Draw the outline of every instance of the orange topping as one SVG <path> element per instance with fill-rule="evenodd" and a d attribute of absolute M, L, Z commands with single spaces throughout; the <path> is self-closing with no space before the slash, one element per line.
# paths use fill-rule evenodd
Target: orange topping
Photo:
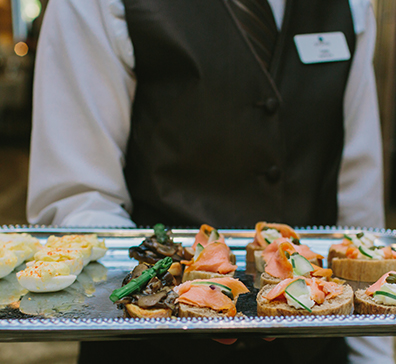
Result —
<path fill-rule="evenodd" d="M 315 302 L 319 304 L 324 303 L 325 299 L 329 299 L 335 297 L 343 292 L 343 287 L 333 282 L 324 281 L 320 279 L 314 278 L 297 277 L 292 279 L 286 279 L 281 282 L 277 285 L 269 292 L 263 297 L 270 301 L 275 299 L 283 294 L 288 286 L 293 282 L 299 279 L 304 279 L 311 290 L 311 297 Z"/>
<path fill-rule="evenodd" d="M 282 237 L 289 238 L 295 238 L 299 239 L 300 238 L 298 234 L 289 226 L 285 224 L 273 223 L 261 222 L 257 222 L 255 226 L 255 231 L 256 231 L 253 244 L 254 243 L 255 243 L 265 248 L 268 244 L 265 240 L 261 234 L 261 233 L 264 229 L 265 228 L 278 230 Z"/>
<path fill-rule="evenodd" d="M 205 248 L 208 244 L 210 235 L 213 230 L 215 230 L 214 228 L 206 224 L 201 225 L 201 226 L 199 231 L 195 237 L 195 241 L 192 247 L 195 250 L 198 244 L 201 244 Z M 220 238 L 216 241 L 219 241 L 225 243 L 224 236 L 220 233 Z"/>
<path fill-rule="evenodd" d="M 216 311 L 226 313 L 227 316 L 235 316 L 237 311 L 235 305 L 231 299 L 221 292 L 219 287 L 207 285 L 194 285 L 194 282 L 198 282 L 202 281 L 219 283 L 230 288 L 235 298 L 240 294 L 249 292 L 242 282 L 236 279 L 225 277 L 227 278 L 218 278 L 207 280 L 188 281 L 178 286 L 174 289 L 179 295 L 177 302 L 183 303 L 194 306 L 210 308 Z"/>
<path fill-rule="evenodd" d="M 195 261 L 182 261 L 182 263 L 188 265 L 185 272 L 200 270 L 200 271 L 215 272 L 222 274 L 226 274 L 235 271 L 237 268 L 237 266 L 231 264 L 229 259 L 230 251 L 229 247 L 225 243 L 219 242 L 215 242 L 206 246 L 199 255 Z"/>
<path fill-rule="evenodd" d="M 359 249 L 354 246 L 351 246 L 346 249 L 346 254 L 347 258 L 352 259 L 357 259 L 359 255 Z"/>
<path fill-rule="evenodd" d="M 295 250 L 293 246 L 288 239 L 284 238 L 279 238 L 271 244 L 264 250 L 263 255 L 266 262 L 265 272 L 271 275 L 282 279 L 291 278 L 293 277 L 293 269 L 292 265 L 288 259 L 285 254 L 286 251 L 290 254 L 294 252 Z"/>

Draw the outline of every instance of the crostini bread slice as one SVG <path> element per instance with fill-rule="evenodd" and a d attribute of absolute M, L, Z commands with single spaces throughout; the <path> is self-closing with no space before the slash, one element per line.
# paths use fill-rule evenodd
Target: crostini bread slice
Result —
<path fill-rule="evenodd" d="M 210 308 L 206 308 L 189 305 L 180 302 L 179 306 L 178 317 L 205 317 L 209 318 L 214 317 L 230 317 L 225 313 L 219 312 L 214 310 Z M 239 317 L 244 315 L 241 313 L 237 313 L 235 317 Z"/>
<path fill-rule="evenodd" d="M 332 246 L 331 246 L 328 253 L 327 260 L 328 264 L 327 264 L 329 268 L 332 268 L 332 262 L 334 258 L 346 259 L 347 258 L 346 253 L 346 251 L 338 249 Z"/>
<path fill-rule="evenodd" d="M 172 315 L 172 311 L 171 309 L 159 308 L 148 308 L 144 309 L 134 304 L 130 303 L 131 304 L 126 304 L 125 307 L 126 315 L 131 318 L 164 318 L 171 317 Z"/>
<path fill-rule="evenodd" d="M 396 306 L 389 305 L 385 305 L 377 303 L 372 296 L 366 294 L 365 290 L 360 289 L 355 292 L 354 301 L 354 309 L 355 313 L 360 314 L 396 314 Z"/>
<path fill-rule="evenodd" d="M 367 259 L 359 259 L 337 258 L 333 258 L 332 263 L 332 268 L 334 276 L 342 278 L 348 280 L 364 282 L 374 282 L 376 281 L 387 272 L 396 270 L 396 259 L 371 260 Z"/>
<path fill-rule="evenodd" d="M 257 296 L 257 316 L 295 316 L 302 315 L 306 316 L 339 315 L 348 315 L 352 313 L 353 305 L 353 289 L 348 285 L 344 285 L 343 293 L 335 297 L 325 301 L 322 305 L 315 305 L 311 308 L 312 312 L 302 309 L 297 309 L 288 305 L 284 300 L 276 300 L 270 301 L 263 297 L 276 286 L 271 284 L 269 285 L 265 285 L 259 292 Z"/>
<path fill-rule="evenodd" d="M 235 272 L 231 272 L 227 274 L 222 274 L 213 272 L 201 271 L 191 271 L 187 272 L 184 272 L 182 279 L 182 282 L 190 281 L 200 279 L 208 279 L 217 278 L 230 277 L 234 277 Z"/>

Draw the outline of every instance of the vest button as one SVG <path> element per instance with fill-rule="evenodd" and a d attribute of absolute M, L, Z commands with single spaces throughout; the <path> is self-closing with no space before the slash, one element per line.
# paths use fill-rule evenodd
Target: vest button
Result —
<path fill-rule="evenodd" d="M 276 166 L 271 166 L 270 169 L 269 167 L 265 173 L 265 175 L 267 179 L 270 183 L 275 183 L 279 181 L 281 177 L 281 170 Z"/>
<path fill-rule="evenodd" d="M 272 114 L 278 109 L 279 103 L 277 99 L 273 97 L 270 97 L 266 99 L 264 103 L 265 109 L 266 109 L 268 113 Z"/>

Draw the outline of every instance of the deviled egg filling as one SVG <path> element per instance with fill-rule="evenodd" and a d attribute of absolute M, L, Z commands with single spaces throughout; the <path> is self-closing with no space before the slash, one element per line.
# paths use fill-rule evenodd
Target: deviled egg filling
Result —
<path fill-rule="evenodd" d="M 51 236 L 48 239 L 44 247 L 53 248 L 60 248 L 73 249 L 81 251 L 83 258 L 83 266 L 86 266 L 91 260 L 93 245 L 92 243 L 85 239 L 84 239 L 82 235 L 66 235 L 61 237 Z"/>
<path fill-rule="evenodd" d="M 2 278 L 6 276 L 13 271 L 13 270 L 17 265 L 18 259 L 16 255 L 10 250 L 8 250 L 4 248 L 0 248 L 0 278 Z"/>
<path fill-rule="evenodd" d="M 92 252 L 91 261 L 96 261 L 101 258 L 106 254 L 107 250 L 104 240 L 99 240 L 96 234 L 90 234 L 86 235 L 82 235 L 84 239 L 85 239 L 91 243 L 92 243 L 93 247 Z"/>
<path fill-rule="evenodd" d="M 23 242 L 13 241 L 9 241 L 7 242 L 3 242 L 0 244 L 0 248 L 1 248 L 12 251 L 17 257 L 17 261 L 16 266 L 20 265 L 21 264 L 27 259 L 32 256 L 33 250 L 27 245 Z"/>
<path fill-rule="evenodd" d="M 38 239 L 33 237 L 29 234 L 25 233 L 0 233 L 0 245 L 2 245 L 1 242 L 7 243 L 8 242 L 21 243 L 27 246 L 31 249 L 31 253 L 30 254 L 26 256 L 25 260 L 30 259 L 31 259 L 36 252 L 40 250 L 43 246 Z"/>
<path fill-rule="evenodd" d="M 28 267 L 34 264 L 38 261 L 53 262 L 62 262 L 68 265 L 70 269 L 70 273 L 76 275 L 80 274 L 83 268 L 83 255 L 81 251 L 76 249 L 58 248 L 50 248 L 46 247 L 34 254 L 34 261 L 26 263 Z"/>
<path fill-rule="evenodd" d="M 18 281 L 21 285 L 23 287 L 32 292 L 36 292 L 40 293 L 45 292 L 52 292 L 59 291 L 71 285 L 76 280 L 77 276 L 70 274 L 70 269 L 67 264 L 60 262 L 37 262 L 24 270 L 19 272 L 16 274 Z"/>

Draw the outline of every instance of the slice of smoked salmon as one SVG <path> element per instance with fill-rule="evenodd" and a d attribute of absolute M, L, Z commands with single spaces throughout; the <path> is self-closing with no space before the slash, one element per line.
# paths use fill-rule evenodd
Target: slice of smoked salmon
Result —
<path fill-rule="evenodd" d="M 200 244 L 205 248 L 208 244 L 210 235 L 213 230 L 215 230 L 214 228 L 206 224 L 202 224 L 200 228 L 199 232 L 196 234 L 194 243 L 192 247 L 195 251 L 197 245 Z M 225 243 L 224 235 L 220 234 L 219 233 L 220 237 L 217 241 L 219 241 Z"/>
<path fill-rule="evenodd" d="M 299 235 L 297 234 L 295 230 L 288 225 L 284 224 L 277 223 L 257 222 L 255 226 L 255 237 L 253 243 L 257 244 L 263 247 L 265 247 L 269 244 L 265 240 L 261 234 L 261 233 L 265 228 L 278 230 L 282 236 L 282 237 L 289 238 L 295 238 L 300 239 Z"/>
<path fill-rule="evenodd" d="M 306 279 L 307 286 L 308 285 L 310 287 L 311 295 L 310 293 L 310 298 L 318 304 L 322 304 L 325 300 L 326 296 L 324 292 L 321 289 L 318 283 L 319 280 L 315 278 L 311 279 Z"/>
<path fill-rule="evenodd" d="M 274 277 L 284 279 L 293 277 L 293 268 L 285 253 L 286 251 L 291 255 L 295 250 L 293 246 L 288 239 L 284 238 L 279 238 L 272 243 L 264 250 L 263 255 L 265 262 L 266 260 L 265 272 L 269 274 Z"/>
<path fill-rule="evenodd" d="M 366 289 L 366 294 L 371 296 L 375 292 L 379 290 L 380 290 L 381 286 L 386 282 L 386 278 L 391 274 L 396 274 L 396 272 L 395 271 L 391 271 L 386 273 L 383 276 L 373 284 Z"/>
<path fill-rule="evenodd" d="M 297 252 L 308 260 L 311 260 L 316 258 L 319 259 L 324 259 L 324 257 L 323 256 L 319 254 L 314 252 L 306 245 L 300 244 L 302 245 L 297 245 L 293 244 L 295 249 Z"/>
<path fill-rule="evenodd" d="M 198 256 L 195 261 L 181 261 L 188 266 L 185 270 L 186 272 L 195 271 L 202 271 L 213 272 L 222 274 L 226 274 L 235 271 L 237 268 L 237 266 L 230 263 L 230 250 L 228 246 L 224 243 L 220 242 L 215 242 L 206 246 Z"/>
<path fill-rule="evenodd" d="M 335 297 L 343 293 L 343 286 L 334 282 L 329 282 L 318 279 L 317 280 L 318 284 L 326 295 L 326 299 L 330 299 Z"/>
<path fill-rule="evenodd" d="M 202 280 L 188 281 L 174 288 L 175 292 L 179 294 L 179 296 L 176 301 L 182 303 L 199 307 L 204 307 L 212 309 L 216 311 L 223 312 L 230 316 L 236 316 L 236 308 L 234 302 L 222 292 L 220 288 L 214 285 L 202 285 L 194 284 L 194 282 L 212 282 L 221 284 L 230 288 L 235 300 L 240 294 L 250 292 L 243 283 L 236 279 L 226 277 L 224 278 L 217 278 L 206 280 Z"/>
<path fill-rule="evenodd" d="M 310 298 L 320 305 L 327 299 L 335 297 L 343 292 L 343 287 L 333 282 L 327 282 L 320 279 L 314 278 L 296 277 L 283 280 L 270 291 L 267 294 L 264 298 L 265 298 L 271 301 L 283 295 L 287 287 L 293 282 L 299 279 L 304 279 L 310 288 L 311 292 Z"/>
<path fill-rule="evenodd" d="M 270 301 L 275 299 L 283 294 L 288 285 L 297 280 L 303 278 L 301 277 L 297 277 L 295 278 L 288 278 L 282 281 L 269 291 L 264 298 L 268 299 Z"/>

